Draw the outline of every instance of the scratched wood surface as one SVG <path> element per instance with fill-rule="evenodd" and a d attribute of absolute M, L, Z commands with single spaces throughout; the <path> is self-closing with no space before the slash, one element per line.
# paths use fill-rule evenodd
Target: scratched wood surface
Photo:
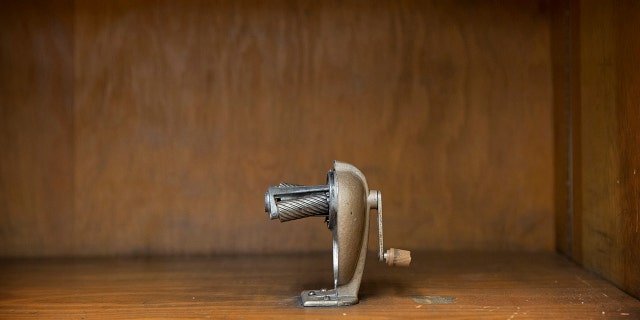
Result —
<path fill-rule="evenodd" d="M 587 268 L 606 277 L 635 296 L 640 298 L 640 188 L 640 83 L 640 64 L 637 59 L 640 52 L 640 40 L 636 34 L 640 26 L 640 4 L 632 1 L 611 2 L 589 1 L 570 1 L 563 16 L 565 21 L 568 16 L 573 17 L 567 34 L 565 29 L 564 37 L 571 47 L 570 58 L 565 65 L 559 65 L 554 73 L 559 74 L 571 70 L 572 77 L 561 79 L 556 88 L 563 87 L 571 100 L 556 100 L 557 109 L 571 113 L 572 164 L 573 177 L 566 180 L 572 184 L 572 209 L 569 222 L 573 231 L 560 231 L 558 243 L 564 243 L 569 232 L 572 244 L 559 246 L 561 250 L 583 264 Z M 568 196 L 559 187 L 556 191 L 559 199 Z M 567 126 L 567 118 L 557 118 L 561 126 Z M 564 218 L 565 213 L 559 210 L 558 214 Z M 565 169 L 559 166 L 558 173 Z M 554 32 L 562 33 L 562 29 Z"/>
<path fill-rule="evenodd" d="M 492 2 L 450 1 L 386 1 L 371 3 L 356 1 L 78 1 L 66 7 L 57 1 L 11 2 L 11 10 L 1 10 L 2 72 L 0 107 L 4 116 L 0 118 L 2 141 L 0 189 L 0 256 L 191 254 L 229 252 L 294 252 L 322 250 L 330 243 L 330 234 L 317 219 L 283 224 L 266 220 L 261 197 L 269 184 L 285 181 L 306 184 L 323 183 L 334 158 L 360 166 L 372 187 L 383 191 L 386 213 L 385 230 L 389 243 L 410 249 L 549 250 L 553 248 L 553 153 L 549 13 L 545 1 Z M 59 98 L 64 100 L 62 112 L 57 109 Z"/>
<path fill-rule="evenodd" d="M 318 289 L 331 285 L 331 256 L 327 253 L 313 255 L 294 255 L 224 256 L 193 258 L 73 259 L 48 259 L 2 260 L 0 264 L 0 318 L 22 319 L 37 318 L 91 319 L 124 318 L 130 319 L 179 318 L 279 319 L 305 317 L 321 319 L 336 318 L 378 319 L 391 318 L 411 319 L 420 318 L 443 319 L 638 319 L 640 315 L 640 302 L 562 257 L 553 253 L 525 254 L 414 253 L 412 266 L 408 269 L 389 268 L 372 260 L 368 261 L 360 294 L 361 304 L 344 308 L 301 308 L 297 295 L 304 289 Z"/>

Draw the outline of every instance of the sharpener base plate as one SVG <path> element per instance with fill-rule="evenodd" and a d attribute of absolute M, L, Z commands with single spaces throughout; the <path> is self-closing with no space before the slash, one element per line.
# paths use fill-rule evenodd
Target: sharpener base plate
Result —
<path fill-rule="evenodd" d="M 357 296 L 347 295 L 340 295 L 338 290 L 336 295 L 336 290 L 319 289 L 321 290 L 306 290 L 301 293 L 302 306 L 307 307 L 327 307 L 344 306 L 357 304 L 358 300 Z"/>

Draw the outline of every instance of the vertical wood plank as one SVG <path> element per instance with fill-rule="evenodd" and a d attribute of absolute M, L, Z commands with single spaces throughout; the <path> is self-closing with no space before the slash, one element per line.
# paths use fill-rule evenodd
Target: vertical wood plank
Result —
<path fill-rule="evenodd" d="M 551 12 L 551 52 L 553 67 L 554 138 L 554 192 L 556 249 L 579 262 L 582 258 L 582 177 L 581 138 L 580 103 L 581 99 L 580 48 L 580 0 L 553 1 Z"/>
<path fill-rule="evenodd" d="M 577 18 L 575 9 L 570 1 L 553 1 L 551 12 L 551 47 L 553 82 L 554 126 L 554 194 L 556 249 L 569 256 L 574 256 L 573 244 L 576 231 L 573 226 L 574 220 L 574 199 L 573 195 L 574 185 L 573 155 L 574 141 L 574 125 L 572 108 L 576 103 L 574 91 L 580 87 L 571 84 L 579 80 L 575 76 L 578 69 L 573 56 L 575 51 L 575 39 L 573 21 Z"/>

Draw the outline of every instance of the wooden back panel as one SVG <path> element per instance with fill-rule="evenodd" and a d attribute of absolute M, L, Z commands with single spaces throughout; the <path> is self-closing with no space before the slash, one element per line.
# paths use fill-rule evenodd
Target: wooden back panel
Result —
<path fill-rule="evenodd" d="M 1 109 L 2 150 L 0 255 L 202 254 L 224 252 L 298 252 L 330 249 L 330 234 L 320 220 L 309 219 L 282 224 L 267 220 L 262 201 L 267 186 L 282 181 L 305 184 L 323 184 L 334 159 L 350 162 L 364 171 L 371 187 L 383 191 L 387 244 L 410 249 L 465 250 L 549 250 L 553 248 L 553 161 L 549 19 L 544 0 L 509 3 L 414 1 L 387 1 L 372 3 L 353 1 L 134 1 L 77 1 L 73 3 L 51 2 L 48 6 L 15 4 L 1 15 L 2 56 Z"/>

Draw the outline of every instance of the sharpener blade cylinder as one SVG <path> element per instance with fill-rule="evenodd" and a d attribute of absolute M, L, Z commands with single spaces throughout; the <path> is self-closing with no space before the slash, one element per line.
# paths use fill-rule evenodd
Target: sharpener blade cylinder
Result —
<path fill-rule="evenodd" d="M 329 185 L 315 186 L 305 186 L 286 183 L 281 183 L 277 186 L 271 186 L 265 196 L 265 212 L 269 213 L 270 219 L 278 219 L 283 222 L 314 216 L 329 217 L 329 205 L 330 189 Z"/>

